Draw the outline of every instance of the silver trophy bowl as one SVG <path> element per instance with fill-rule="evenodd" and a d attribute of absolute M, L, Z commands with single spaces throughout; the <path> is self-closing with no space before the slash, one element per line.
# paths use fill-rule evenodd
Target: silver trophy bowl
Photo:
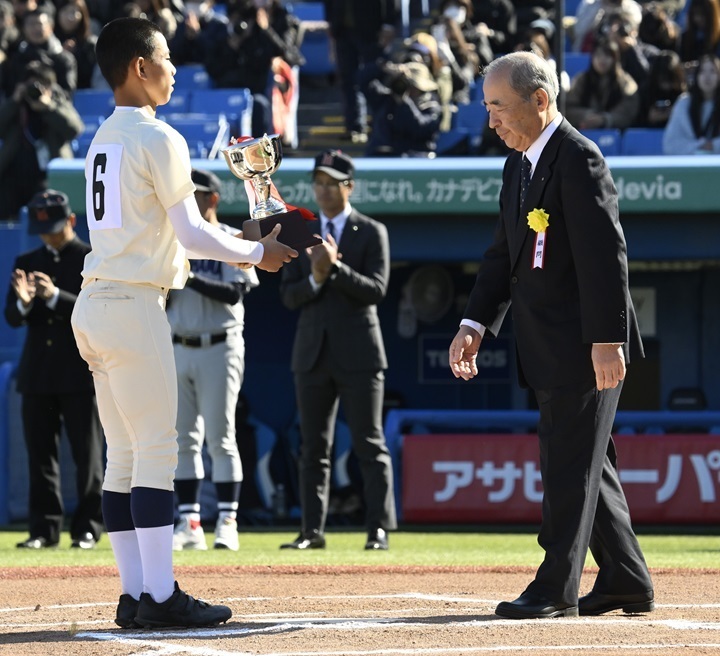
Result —
<path fill-rule="evenodd" d="M 221 150 L 232 173 L 237 177 L 244 180 L 250 180 L 256 193 L 257 203 L 251 213 L 252 219 L 257 220 L 288 211 L 285 204 L 271 196 L 271 188 L 270 177 L 278 168 L 282 160 L 281 136 L 277 134 L 270 135 L 266 134 L 262 137 L 233 143 L 229 146 Z"/>

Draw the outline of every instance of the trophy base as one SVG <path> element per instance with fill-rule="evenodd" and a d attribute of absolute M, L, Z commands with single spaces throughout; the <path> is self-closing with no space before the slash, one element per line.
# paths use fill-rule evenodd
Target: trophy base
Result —
<path fill-rule="evenodd" d="M 297 250 L 313 246 L 322 243 L 322 240 L 312 234 L 307 223 L 298 209 L 286 212 L 280 213 L 261 219 L 248 219 L 242 223 L 243 238 L 253 241 L 257 241 L 269 234 L 277 223 L 283 225 L 278 237 L 279 241 Z"/>

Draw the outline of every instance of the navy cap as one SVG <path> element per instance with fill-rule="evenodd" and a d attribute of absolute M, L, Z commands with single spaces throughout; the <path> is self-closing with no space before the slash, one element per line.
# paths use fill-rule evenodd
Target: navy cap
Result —
<path fill-rule="evenodd" d="M 58 233 L 63 227 L 72 213 L 70 208 L 68 196 L 62 192 L 50 189 L 35 194 L 27 204 L 28 214 L 28 233 L 34 235 Z"/>
<path fill-rule="evenodd" d="M 221 182 L 217 175 L 211 172 L 206 170 L 192 169 L 191 177 L 197 191 L 206 192 L 220 193 L 221 189 Z"/>
<path fill-rule="evenodd" d="M 316 157 L 313 172 L 320 171 L 324 172 L 339 181 L 343 181 L 352 180 L 354 176 L 354 164 L 351 158 L 340 150 L 334 150 L 330 149 L 321 153 Z"/>

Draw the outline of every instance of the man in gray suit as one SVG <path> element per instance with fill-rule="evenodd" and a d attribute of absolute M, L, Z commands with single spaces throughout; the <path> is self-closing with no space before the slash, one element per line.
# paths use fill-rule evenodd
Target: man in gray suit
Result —
<path fill-rule="evenodd" d="M 302 439 L 300 465 L 300 489 L 302 512 L 302 532 L 293 542 L 284 544 L 280 548 L 308 549 L 325 547 L 324 529 L 328 508 L 331 454 L 338 405 L 341 400 L 351 434 L 353 450 L 359 462 L 363 480 L 368 535 L 365 550 L 385 550 L 389 547 L 387 531 L 397 528 L 391 461 L 382 428 L 384 373 L 387 363 L 376 306 L 386 295 L 390 264 L 388 235 L 384 225 L 359 213 L 348 203 L 354 188 L 354 166 L 350 157 L 340 151 L 329 150 L 317 155 L 313 172 L 313 186 L 321 218 L 310 228 L 323 238 L 323 243 L 308 250 L 283 269 L 280 291 L 282 301 L 289 309 L 301 309 L 292 355 L 292 363 Z"/>

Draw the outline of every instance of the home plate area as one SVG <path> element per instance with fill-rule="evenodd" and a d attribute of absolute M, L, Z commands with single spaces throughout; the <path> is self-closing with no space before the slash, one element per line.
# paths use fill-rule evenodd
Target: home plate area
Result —
<path fill-rule="evenodd" d="M 534 574 L 529 568 L 299 568 L 236 568 L 178 568 L 179 583 L 194 595 L 231 606 L 234 616 L 227 624 L 208 629 L 123 631 L 112 624 L 119 581 L 106 567 L 96 576 L 88 569 L 47 574 L 39 570 L 36 578 L 19 580 L 0 575 L 0 655 L 39 656 L 62 654 L 77 656 L 152 656 L 175 655 L 217 656 L 244 655 L 281 656 L 449 655 L 494 653 L 546 655 L 567 654 L 637 655 L 720 654 L 720 578 L 718 571 L 654 571 L 657 607 L 654 613 L 630 616 L 617 611 L 600 617 L 516 621 L 500 619 L 492 612 L 499 601 L 516 598 Z M 591 588 L 594 572 L 589 569 L 583 581 L 584 592 Z"/>

